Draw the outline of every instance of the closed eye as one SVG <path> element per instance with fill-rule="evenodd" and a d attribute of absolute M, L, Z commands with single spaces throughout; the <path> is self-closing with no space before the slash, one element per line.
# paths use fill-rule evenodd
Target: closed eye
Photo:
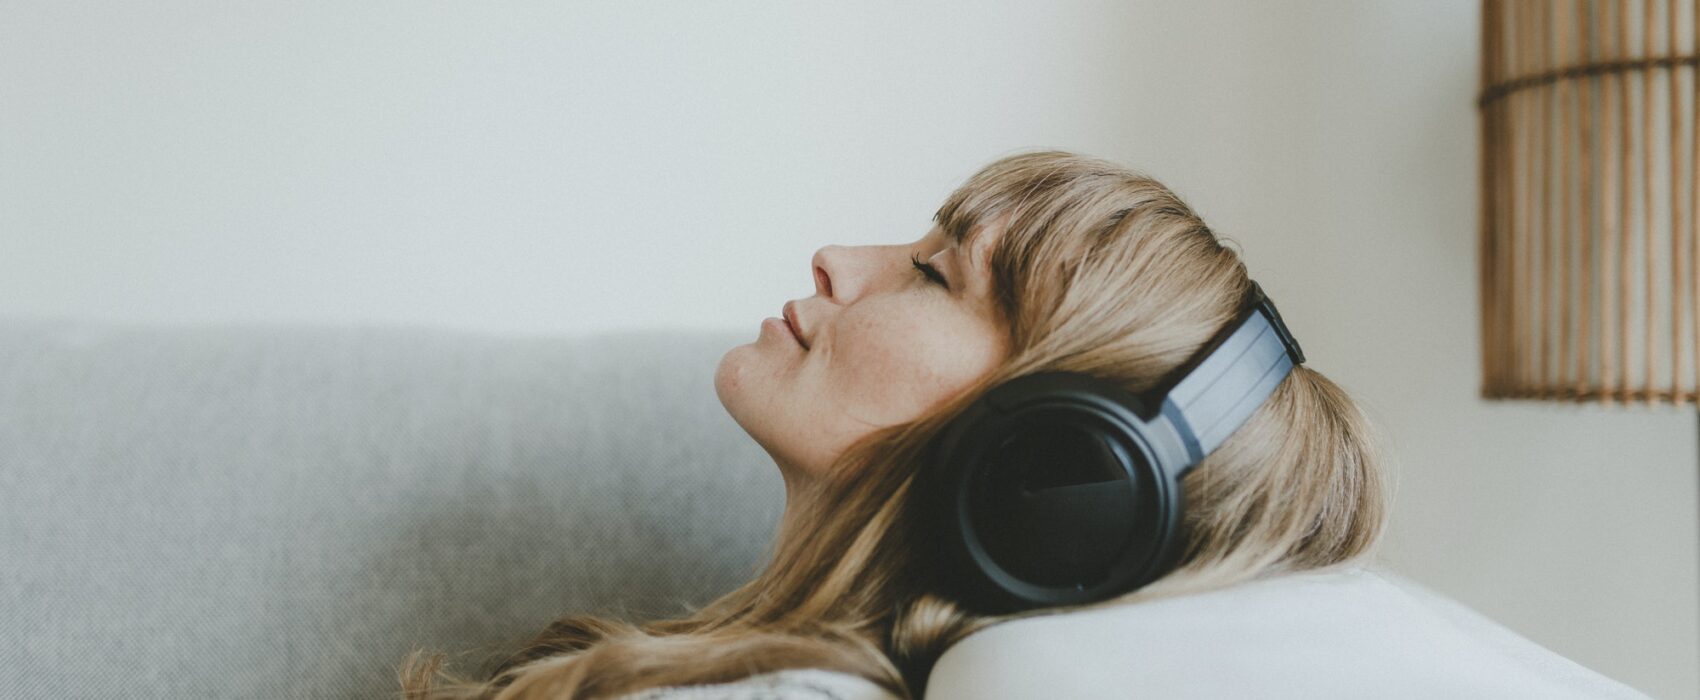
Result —
<path fill-rule="evenodd" d="M 912 263 L 915 268 L 923 273 L 930 280 L 942 286 L 948 291 L 950 288 L 948 282 L 936 268 L 930 264 L 921 261 L 917 255 L 912 255 Z"/>

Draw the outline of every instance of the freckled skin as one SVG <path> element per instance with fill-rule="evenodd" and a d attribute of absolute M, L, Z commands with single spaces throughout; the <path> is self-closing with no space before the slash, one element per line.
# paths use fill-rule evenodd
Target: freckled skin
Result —
<path fill-rule="evenodd" d="M 916 242 L 890 245 L 822 247 L 813 258 L 817 293 L 794 304 L 808 350 L 791 339 L 783 327 L 764 323 L 756 340 L 729 350 L 717 366 L 714 382 L 718 397 L 734 420 L 776 461 L 790 492 L 825 473 L 833 459 L 857 439 L 877 428 L 910 420 L 961 390 L 997 365 L 1007 354 L 1005 335 L 991 303 L 984 255 L 994 237 L 990 230 L 977 236 L 970 249 L 956 247 L 936 227 Z M 949 291 L 913 267 L 911 255 L 936 266 L 950 285 Z"/>

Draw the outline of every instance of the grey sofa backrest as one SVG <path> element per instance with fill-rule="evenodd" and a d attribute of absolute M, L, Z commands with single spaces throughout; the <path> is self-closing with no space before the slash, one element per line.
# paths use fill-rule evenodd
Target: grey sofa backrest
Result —
<path fill-rule="evenodd" d="M 711 379 L 721 353 L 754 337 L 744 332 L 638 332 L 585 336 L 502 336 L 421 328 L 282 324 L 155 326 L 12 318 L 0 320 L 0 697 L 381 697 L 396 692 L 395 667 L 414 644 L 456 654 L 451 667 L 467 673 L 563 614 L 598 613 L 644 618 L 680 613 L 740 584 L 756 571 L 783 506 L 783 483 L 771 461 L 721 409 Z"/>

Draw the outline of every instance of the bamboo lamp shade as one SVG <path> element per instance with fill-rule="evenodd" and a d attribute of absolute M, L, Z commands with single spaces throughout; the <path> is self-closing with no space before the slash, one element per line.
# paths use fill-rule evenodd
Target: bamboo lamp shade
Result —
<path fill-rule="evenodd" d="M 1483 0 L 1481 91 L 1477 101 L 1481 139 L 1479 245 L 1483 397 L 1671 405 L 1700 402 L 1700 215 L 1700 128 L 1695 99 L 1700 84 L 1695 37 L 1700 34 L 1700 0 Z"/>

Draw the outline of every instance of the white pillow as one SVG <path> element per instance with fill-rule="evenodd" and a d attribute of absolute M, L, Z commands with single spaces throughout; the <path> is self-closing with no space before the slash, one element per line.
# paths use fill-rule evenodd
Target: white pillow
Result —
<path fill-rule="evenodd" d="M 1219 590 L 1104 609 L 1064 613 L 1005 622 L 977 631 L 946 650 L 931 673 L 926 700 L 995 700 L 1021 698 L 1157 698 L 1168 699 L 1273 698 L 1421 698 L 1645 698 L 1649 697 L 1538 645 L 1457 602 L 1376 566 L 1344 565 L 1324 570 L 1284 575 Z"/>
<path fill-rule="evenodd" d="M 898 696 L 860 676 L 834 670 L 813 668 L 791 668 L 754 675 L 739 680 L 720 683 L 652 688 L 621 695 L 613 700 L 811 700 L 901 700 Z"/>

